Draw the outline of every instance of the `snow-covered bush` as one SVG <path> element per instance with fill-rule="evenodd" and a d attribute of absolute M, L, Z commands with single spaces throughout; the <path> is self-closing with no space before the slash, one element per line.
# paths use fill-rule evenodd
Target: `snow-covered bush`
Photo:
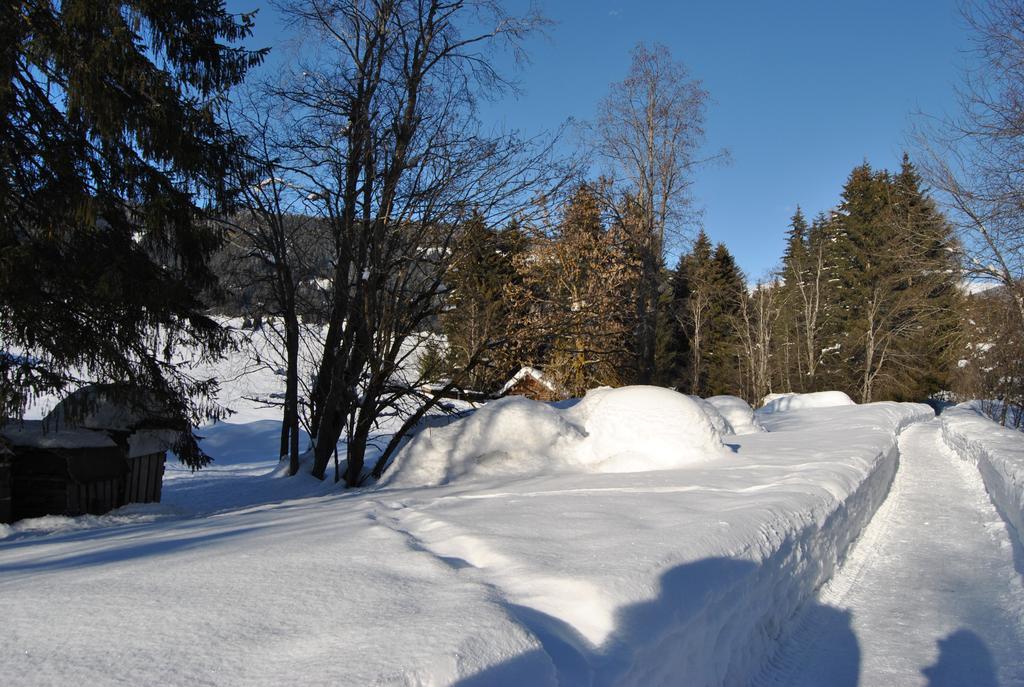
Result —
<path fill-rule="evenodd" d="M 445 484 L 464 477 L 520 476 L 569 471 L 592 472 L 638 472 L 679 467 L 711 460 L 728 454 L 718 430 L 698 403 L 679 393 L 659 387 L 635 386 L 592 390 L 575 405 L 563 409 L 521 397 L 507 397 L 487 404 L 472 414 L 446 427 L 424 429 L 400 452 L 384 483 L 402 487 Z"/>
<path fill-rule="evenodd" d="M 854 401 L 845 393 L 841 391 L 823 391 L 801 394 L 768 395 L 765 400 L 765 404 L 757 412 L 761 414 L 767 414 L 805 409 L 855 405 Z"/>

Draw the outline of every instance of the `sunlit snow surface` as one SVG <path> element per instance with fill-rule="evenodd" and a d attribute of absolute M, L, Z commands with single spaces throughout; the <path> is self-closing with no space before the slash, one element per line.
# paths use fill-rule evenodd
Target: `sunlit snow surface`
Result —
<path fill-rule="evenodd" d="M 522 477 L 562 473 L 619 473 L 669 469 L 727 459 L 731 452 L 723 445 L 722 434 L 696 400 L 668 389 L 649 386 L 595 389 L 570 407 L 560 408 L 514 395 L 488 403 L 468 417 L 446 426 L 424 430 L 399 454 L 384 483 L 390 486 L 425 486 L 477 479 Z"/>
<path fill-rule="evenodd" d="M 870 685 L 995 687 L 1024 684 L 1024 587 L 1014 560 L 1014 535 L 992 506 L 977 469 L 942 443 L 939 419 L 909 427 L 900 437 L 900 467 L 889 495 L 859 539 L 839 572 L 795 618 L 784 644 L 755 682 L 756 687 L 783 686 L 798 687 Z"/>
<path fill-rule="evenodd" d="M 772 653 L 794 611 L 834 572 L 837 562 L 883 500 L 897 465 L 896 433 L 932 413 L 926 406 L 888 403 L 775 413 L 762 419 L 770 431 L 721 438 L 721 455 L 671 468 L 622 473 L 588 470 L 473 473 L 438 486 L 384 486 L 346 494 L 306 476 L 271 479 L 277 443 L 276 413 L 252 405 L 227 422 L 200 431 L 217 461 L 213 468 L 195 474 L 171 465 L 165 483 L 164 504 L 88 519 L 61 519 L 16 525 L 0 533 L 1 674 L 9 684 L 440 684 L 573 685 L 738 684 L 753 676 Z M 633 418 L 607 440 L 629 448 L 665 438 L 621 435 L 644 418 Z"/>

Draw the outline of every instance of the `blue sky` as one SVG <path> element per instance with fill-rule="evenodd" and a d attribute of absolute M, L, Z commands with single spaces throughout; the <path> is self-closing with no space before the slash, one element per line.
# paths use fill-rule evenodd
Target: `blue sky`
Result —
<path fill-rule="evenodd" d="M 809 216 L 836 205 L 844 180 L 852 168 L 866 159 L 875 167 L 897 167 L 917 111 L 940 114 L 956 111 L 955 87 L 968 60 L 969 38 L 955 0 L 763 1 L 548 0 L 539 6 L 556 24 L 527 45 L 532 62 L 514 74 L 524 93 L 487 108 L 486 117 L 529 133 L 554 128 L 567 119 L 590 120 L 611 83 L 625 77 L 632 47 L 638 42 L 661 42 L 703 82 L 713 101 L 706 120 L 708 152 L 727 147 L 732 162 L 703 169 L 696 176 L 694 196 L 703 211 L 702 224 L 713 240 L 725 242 L 752 281 L 765 274 L 780 258 L 789 218 L 798 202 Z M 257 18 L 256 45 L 276 45 L 281 34 L 273 10 L 266 6 Z M 230 0 L 233 12 L 266 4 L 259 0 Z M 509 2 L 510 9 L 527 4 L 518 0 Z"/>

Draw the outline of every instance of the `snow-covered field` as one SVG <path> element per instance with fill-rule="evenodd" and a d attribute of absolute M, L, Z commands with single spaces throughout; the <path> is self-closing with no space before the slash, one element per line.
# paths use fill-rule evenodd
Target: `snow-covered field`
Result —
<path fill-rule="evenodd" d="M 685 423 L 653 408 L 625 418 L 619 390 L 557 408 L 512 401 L 416 439 L 383 486 L 347 493 L 307 477 L 275 478 L 277 412 L 243 400 L 231 420 L 202 430 L 204 446 L 217 460 L 212 468 L 195 474 L 169 464 L 162 505 L 130 507 L 106 516 L 22 521 L 0 532 L 0 616 L 3 620 L 0 672 L 10 684 L 283 684 L 617 684 L 743 684 L 761 668 L 778 643 L 789 618 L 828 578 L 885 497 L 897 465 L 897 436 L 906 426 L 933 416 L 926 406 L 888 403 L 808 408 L 760 415 L 743 434 L 720 434 L 686 397 L 663 399 Z M 661 455 L 662 447 L 688 441 L 674 455 Z"/>
<path fill-rule="evenodd" d="M 890 675 L 886 647 L 863 638 L 860 652 L 807 656 L 808 635 L 868 631 L 885 614 L 867 580 L 893 578 L 884 565 L 863 561 L 883 540 L 867 526 L 884 501 L 888 519 L 906 501 L 890 496 L 904 431 L 934 417 L 926 405 L 885 403 L 857 405 L 840 393 L 777 396 L 757 413 L 736 397 L 699 399 L 648 387 L 595 390 L 580 400 L 550 405 L 514 398 L 490 403 L 456 422 L 432 420 L 400 454 L 382 484 L 352 493 L 304 475 L 283 479 L 276 458 L 280 417 L 272 403 L 283 382 L 272 363 L 255 365 L 236 356 L 209 370 L 224 380 L 220 400 L 237 412 L 199 432 L 215 463 L 198 474 L 169 461 L 162 504 L 130 506 L 105 516 L 38 518 L 0 527 L 0 675 L 4 684 L 267 684 L 528 685 L 787 684 L 795 655 L 814 670 L 799 678 L 805 685 L 861 655 L 861 675 Z M 1000 429 L 968 407 L 958 407 L 930 425 L 962 457 L 978 465 L 994 501 L 1019 531 L 1024 510 L 1024 442 L 1020 433 Z M 843 611 L 835 586 L 870 600 Z M 876 545 L 861 545 L 841 575 L 834 577 L 861 532 Z M 930 634 L 923 632 L 922 649 L 903 661 L 929 660 Z M 876 519 L 873 530 L 903 532 Z"/>

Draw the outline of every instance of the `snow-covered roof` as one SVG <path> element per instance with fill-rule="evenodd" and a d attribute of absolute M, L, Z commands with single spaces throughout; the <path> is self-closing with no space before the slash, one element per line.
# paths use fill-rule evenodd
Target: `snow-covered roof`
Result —
<path fill-rule="evenodd" d="M 182 429 L 180 419 L 175 418 L 169 408 L 158 400 L 152 393 L 132 388 L 98 384 L 80 388 L 58 403 L 44 420 L 51 429 L 79 428 L 121 431 L 134 431 L 141 428 L 164 429 Z"/>
<path fill-rule="evenodd" d="M 14 423 L 0 427 L 0 436 L 13 446 L 30 448 L 47 449 L 106 448 L 116 448 L 114 441 L 107 435 L 101 432 L 84 429 L 65 429 L 55 430 L 49 429 L 40 421 L 24 421 L 19 423 Z"/>
<path fill-rule="evenodd" d="M 533 379 L 552 392 L 556 392 L 558 387 L 545 375 L 539 370 L 529 366 L 524 366 L 513 377 L 509 379 L 499 392 L 499 396 L 505 394 L 519 382 L 528 377 Z"/>

